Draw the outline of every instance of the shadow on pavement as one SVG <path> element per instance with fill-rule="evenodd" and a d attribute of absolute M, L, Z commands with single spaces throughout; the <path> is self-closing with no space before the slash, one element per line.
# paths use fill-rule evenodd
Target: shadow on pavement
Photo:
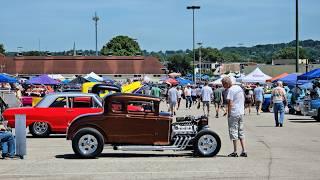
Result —
<path fill-rule="evenodd" d="M 315 121 L 314 119 L 310 118 L 289 118 L 288 120 L 292 121 L 293 120 L 299 120 L 312 121 L 310 120 Z"/>
<path fill-rule="evenodd" d="M 191 157 L 189 156 L 193 157 L 192 154 L 193 153 L 174 154 L 146 154 L 128 153 L 103 153 L 97 158 L 137 158 L 154 157 Z M 62 155 L 56 155 L 55 158 L 62 159 L 84 159 L 77 156 L 74 154 L 64 154 Z M 98 159 L 96 158 L 95 158 L 93 159 Z"/>
<path fill-rule="evenodd" d="M 295 123 L 320 123 L 320 122 L 319 122 L 315 120 L 290 120 L 290 122 Z"/>
<path fill-rule="evenodd" d="M 39 138 L 66 138 L 66 135 L 51 135 L 47 137 L 35 137 L 31 135 L 27 135 L 27 138 L 36 138 L 34 139 Z"/>
<path fill-rule="evenodd" d="M 269 125 L 271 126 L 255 126 L 258 127 L 276 127 L 273 125 Z"/>

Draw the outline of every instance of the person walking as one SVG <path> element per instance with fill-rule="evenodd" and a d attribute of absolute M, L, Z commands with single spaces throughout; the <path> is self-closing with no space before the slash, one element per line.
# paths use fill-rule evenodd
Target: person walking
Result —
<path fill-rule="evenodd" d="M 249 116 L 251 112 L 251 107 L 253 103 L 253 92 L 252 92 L 250 87 L 246 87 L 245 92 L 245 109 L 248 109 Z"/>
<path fill-rule="evenodd" d="M 283 87 L 283 85 L 281 81 L 278 81 L 277 83 L 277 87 L 276 87 L 272 90 L 271 97 L 271 105 L 273 105 L 274 116 L 275 120 L 275 126 L 278 127 L 283 127 L 284 118 L 285 108 L 286 104 L 287 106 L 287 102 L 286 93 Z M 278 115 L 278 114 L 280 113 L 280 119 Z"/>
<path fill-rule="evenodd" d="M 157 86 L 153 86 L 151 89 L 151 95 L 156 97 L 160 97 L 161 93 L 161 89 Z"/>
<path fill-rule="evenodd" d="M 182 97 L 183 92 L 180 86 L 177 87 L 178 94 L 178 98 L 177 111 L 180 107 L 180 104 Z"/>
<path fill-rule="evenodd" d="M 223 88 L 222 90 L 222 94 L 223 102 L 221 108 L 222 109 L 224 113 L 223 116 L 226 116 L 227 114 L 227 104 L 228 106 L 227 99 L 228 89 Z"/>
<path fill-rule="evenodd" d="M 257 82 L 256 87 L 254 90 L 254 98 L 257 114 L 258 115 L 260 115 L 263 101 L 264 99 L 264 91 L 262 87 L 261 87 L 259 82 L 258 84 Z"/>
<path fill-rule="evenodd" d="M 212 88 L 208 86 L 208 82 L 205 82 L 205 86 L 201 89 L 201 94 L 203 106 L 204 116 L 205 114 L 208 118 L 210 111 L 210 107 L 209 109 L 212 94 L 213 94 Z M 205 109 L 207 109 L 207 115 L 205 110 Z M 205 108 L 206 107 L 208 108 Z"/>
<path fill-rule="evenodd" d="M 237 142 L 239 139 L 241 144 L 242 150 L 240 156 L 245 157 L 247 157 L 247 153 L 245 149 L 245 144 L 244 123 L 243 117 L 244 113 L 244 101 L 245 101 L 243 89 L 240 86 L 236 85 L 232 85 L 232 80 L 228 77 L 224 77 L 222 80 L 223 87 L 228 90 L 227 98 L 228 106 L 228 122 L 229 134 L 231 141 L 232 139 L 234 151 L 230 154 L 229 153 L 228 157 L 238 157 L 237 150 Z"/>
<path fill-rule="evenodd" d="M 168 92 L 168 98 L 169 106 L 171 114 L 171 116 L 176 115 L 175 108 L 176 105 L 178 100 L 178 92 L 175 86 L 172 85 Z"/>
<path fill-rule="evenodd" d="M 189 108 L 190 109 L 192 105 L 191 91 L 190 84 L 187 84 L 187 86 L 184 91 L 184 93 L 186 100 L 186 108 Z"/>
<path fill-rule="evenodd" d="M 216 86 L 218 87 L 213 91 L 213 97 L 214 103 L 216 114 L 216 116 L 214 117 L 218 118 L 219 116 L 219 111 L 223 101 L 222 92 L 222 88 L 221 90 L 220 86 Z"/>
<path fill-rule="evenodd" d="M 195 105 L 197 102 L 197 91 L 195 86 L 196 85 L 192 86 L 191 91 L 191 95 L 192 101 Z"/>

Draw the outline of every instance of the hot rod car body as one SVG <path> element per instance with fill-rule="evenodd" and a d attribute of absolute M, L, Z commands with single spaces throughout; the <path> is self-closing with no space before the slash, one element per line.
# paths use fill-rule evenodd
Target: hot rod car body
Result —
<path fill-rule="evenodd" d="M 219 136 L 208 127 L 208 118 L 204 116 L 196 117 L 192 116 L 177 118 L 177 122 L 173 122 L 172 118 L 164 113 L 159 112 L 160 99 L 156 97 L 136 94 L 130 94 L 117 93 L 106 96 L 104 100 L 104 111 L 99 113 L 84 114 L 71 121 L 67 130 L 67 140 L 72 140 L 72 147 L 75 153 L 81 157 L 86 158 L 93 158 L 100 155 L 105 145 L 110 145 L 116 150 L 138 151 L 171 150 L 194 150 L 194 155 L 209 157 L 216 155 L 219 151 L 221 146 L 221 142 Z"/>

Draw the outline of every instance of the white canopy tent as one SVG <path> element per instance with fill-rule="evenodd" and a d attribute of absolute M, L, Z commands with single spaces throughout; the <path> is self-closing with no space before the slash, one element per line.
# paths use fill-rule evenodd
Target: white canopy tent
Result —
<path fill-rule="evenodd" d="M 244 77 L 242 78 L 242 82 L 247 83 L 265 83 L 266 81 L 267 80 L 273 78 L 269 76 L 264 73 L 257 67 L 256 69 Z"/>
<path fill-rule="evenodd" d="M 221 79 L 222 81 L 223 77 L 226 77 L 224 76 L 210 83 L 211 84 L 218 85 L 222 85 Z M 236 84 L 236 78 L 232 76 L 229 76 L 230 80 L 231 78 L 232 84 Z"/>
<path fill-rule="evenodd" d="M 48 76 L 53 79 L 62 81 L 65 80 L 65 77 L 60 74 L 49 74 Z"/>
<path fill-rule="evenodd" d="M 90 77 L 99 81 L 103 81 L 103 78 L 99 76 L 93 72 L 92 72 L 88 74 L 83 78 L 87 78 L 86 79 Z"/>

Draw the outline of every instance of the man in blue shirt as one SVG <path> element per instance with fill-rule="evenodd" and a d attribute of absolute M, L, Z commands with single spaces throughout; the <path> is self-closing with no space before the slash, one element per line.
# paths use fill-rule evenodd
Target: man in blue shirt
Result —
<path fill-rule="evenodd" d="M 257 115 L 260 115 L 262 104 L 264 97 L 264 91 L 262 87 L 261 88 L 259 82 L 258 84 L 257 82 L 256 87 L 254 90 L 254 96 L 255 102 L 257 113 Z"/>

